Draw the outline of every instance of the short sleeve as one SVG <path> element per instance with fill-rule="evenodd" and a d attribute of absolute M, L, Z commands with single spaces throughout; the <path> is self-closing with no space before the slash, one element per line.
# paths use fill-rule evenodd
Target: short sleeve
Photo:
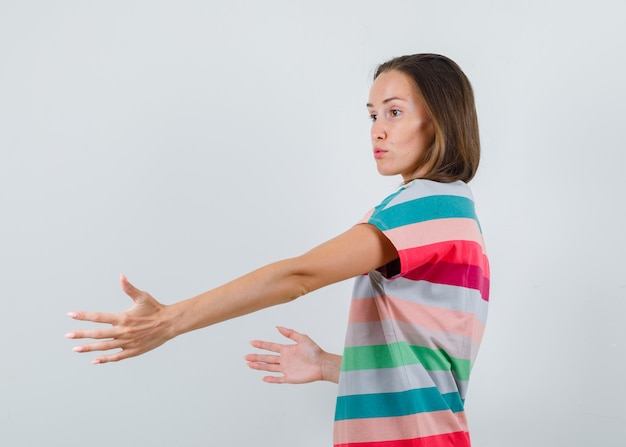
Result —
<path fill-rule="evenodd" d="M 411 272 L 428 264 L 436 263 L 450 256 L 450 251 L 459 248 L 458 241 L 467 240 L 482 242 L 482 235 L 474 210 L 473 200 L 466 194 L 460 195 L 456 194 L 457 185 L 443 184 L 434 185 L 417 182 L 410 187 L 402 188 L 390 196 L 365 215 L 361 222 L 373 225 L 379 229 L 395 247 L 399 256 L 398 260 L 378 269 L 388 279 L 407 275 Z"/>

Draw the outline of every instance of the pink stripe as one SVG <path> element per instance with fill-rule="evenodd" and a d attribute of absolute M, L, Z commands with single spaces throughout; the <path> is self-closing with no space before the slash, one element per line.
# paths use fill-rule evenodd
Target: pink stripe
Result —
<path fill-rule="evenodd" d="M 415 439 L 456 432 L 468 432 L 468 427 L 464 412 L 454 413 L 447 411 L 439 411 L 435 412 L 420 413 L 407 416 L 384 418 L 371 418 L 336 421 L 334 429 L 334 443 L 341 445 L 357 443 L 367 443 L 377 441 L 385 441 L 398 440 L 398 435 L 402 434 L 402 439 Z"/>
<path fill-rule="evenodd" d="M 363 298 L 352 300 L 349 317 L 349 323 L 374 322 L 385 320 L 394 320 L 420 326 L 430 330 L 437 331 L 469 337 L 478 344 L 480 343 L 486 326 L 471 313 L 448 309 L 444 309 L 410 302 L 387 295 L 386 306 L 377 306 L 374 298 Z"/>
<path fill-rule="evenodd" d="M 486 253 L 483 237 L 475 220 L 467 218 L 449 218 L 445 219 L 436 219 L 403 226 L 383 232 L 392 241 L 398 251 L 409 248 L 449 241 L 459 240 L 474 241 L 480 245 L 483 253 Z"/>

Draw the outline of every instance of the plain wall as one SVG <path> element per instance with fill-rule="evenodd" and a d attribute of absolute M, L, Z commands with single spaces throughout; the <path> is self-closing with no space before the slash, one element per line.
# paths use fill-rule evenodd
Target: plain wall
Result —
<path fill-rule="evenodd" d="M 120 272 L 165 303 L 187 298 L 269 262 L 299 254 L 350 227 L 399 184 L 399 179 L 379 177 L 371 153 L 366 103 L 372 72 L 379 62 L 404 54 L 435 51 L 456 59 L 474 84 L 482 135 L 483 159 L 473 188 L 492 263 L 492 291 L 488 326 L 469 390 L 467 408 L 474 445 L 480 447 L 622 446 L 626 435 L 625 384 L 626 251 L 623 170 L 626 164 L 623 123 L 626 116 L 624 8 L 621 1 L 326 1 L 0 1 L 0 446 L 163 446 L 246 445 L 316 447 L 331 444 L 336 385 L 325 383 L 294 386 L 268 385 L 242 361 L 253 338 L 281 340 L 274 327 L 281 324 L 308 334 L 330 351 L 341 352 L 352 281 L 336 284 L 290 304 L 182 336 L 143 356 L 115 364 L 92 366 L 93 354 L 75 354 L 64 333 L 82 326 L 65 316 L 71 310 L 121 311 L 131 304 L 117 284 Z"/>

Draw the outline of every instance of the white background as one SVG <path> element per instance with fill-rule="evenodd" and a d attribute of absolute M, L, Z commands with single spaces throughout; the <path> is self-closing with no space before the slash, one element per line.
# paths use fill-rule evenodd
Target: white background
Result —
<path fill-rule="evenodd" d="M 131 304 L 118 287 L 119 272 L 166 303 L 190 297 L 266 263 L 298 254 L 345 230 L 398 185 L 399 178 L 381 178 L 376 172 L 369 143 L 369 120 L 364 106 L 375 65 L 397 55 L 421 52 L 440 52 L 459 62 L 475 87 L 484 155 L 473 187 L 492 262 L 492 299 L 488 326 L 466 403 L 475 447 L 622 446 L 626 435 L 625 337 L 626 287 L 624 192 L 626 93 L 626 27 L 622 1 L 294 1 L 22 1 L 0 0 L 0 446 L 330 446 L 335 386 L 324 382 L 296 387 L 268 385 L 242 361 L 251 338 L 280 339 L 273 326 L 280 324 L 305 332 L 330 351 L 341 351 L 351 286 L 348 281 L 314 293 L 294 303 L 182 336 L 149 354 L 117 364 L 91 366 L 92 354 L 75 354 L 63 334 L 79 326 L 65 315 L 72 310 L 120 311 Z"/>

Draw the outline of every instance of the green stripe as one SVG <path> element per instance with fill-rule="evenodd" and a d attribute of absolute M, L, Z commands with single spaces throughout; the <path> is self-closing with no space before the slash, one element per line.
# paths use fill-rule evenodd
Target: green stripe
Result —
<path fill-rule="evenodd" d="M 467 359 L 461 359 L 449 356 L 443 349 L 435 350 L 423 347 L 409 345 L 405 342 L 397 342 L 387 345 L 381 345 L 350 347 L 345 347 L 341 370 L 346 371 L 391 368 L 408 365 L 420 364 L 427 370 L 434 371 L 439 370 L 452 371 L 459 380 L 468 380 L 471 368 L 471 362 Z"/>
<path fill-rule="evenodd" d="M 376 208 L 372 216 L 370 217 L 369 222 L 374 224 L 378 222 L 384 225 L 383 230 L 386 230 L 420 222 L 444 218 L 470 218 L 478 221 L 475 211 L 473 201 L 465 197 L 449 195 L 438 195 L 434 196 L 429 196 L 405 202 L 385 208 L 387 201 Z"/>

